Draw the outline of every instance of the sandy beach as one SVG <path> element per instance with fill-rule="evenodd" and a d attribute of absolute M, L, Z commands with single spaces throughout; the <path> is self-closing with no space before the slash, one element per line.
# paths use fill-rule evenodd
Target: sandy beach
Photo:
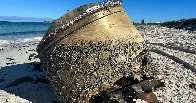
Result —
<path fill-rule="evenodd" d="M 187 31 L 157 26 L 140 25 L 136 27 L 145 40 L 147 41 L 153 61 L 152 60 L 153 66 L 152 72 L 156 71 L 156 78 L 161 80 L 165 83 L 165 87 L 155 92 L 159 101 L 162 103 L 196 103 L 196 46 L 196 34 L 192 34 Z M 36 47 L 39 42 L 27 42 L 23 43 L 4 45 L 0 45 L 0 103 L 59 103 L 50 84 L 50 83 L 47 79 L 46 74 L 42 71 L 41 66 L 37 57 Z"/>
<path fill-rule="evenodd" d="M 142 26 L 137 26 L 137 28 L 140 33 L 145 39 L 148 43 L 149 48 L 151 52 L 151 55 L 153 59 L 153 61 L 152 61 L 154 65 L 153 70 L 157 72 L 156 78 L 158 79 L 162 79 L 165 84 L 164 88 L 154 93 L 157 95 L 158 100 L 162 103 L 195 103 L 196 101 L 196 50 L 195 46 L 196 42 L 196 35 L 192 33 L 192 34 L 187 31 L 178 29 L 169 28 L 158 26 L 144 25 Z"/>
<path fill-rule="evenodd" d="M 36 56 L 37 56 L 36 49 L 38 42 L 26 42 L 28 43 L 12 44 L 0 47 L 0 103 L 57 103 L 58 101 L 54 94 L 54 93 L 53 89 L 49 83 L 50 83 L 46 78 L 46 76 L 44 72 L 40 69 L 40 65 L 39 60 Z"/>

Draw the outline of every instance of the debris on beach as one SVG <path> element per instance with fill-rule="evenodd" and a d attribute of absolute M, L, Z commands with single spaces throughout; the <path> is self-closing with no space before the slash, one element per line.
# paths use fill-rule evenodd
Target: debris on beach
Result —
<path fill-rule="evenodd" d="M 139 34 L 127 15 L 121 5 L 122 4 L 121 0 L 109 0 L 105 2 L 95 3 L 89 4 L 82 6 L 70 11 L 55 21 L 45 34 L 41 41 L 38 45 L 37 49 L 40 60 L 45 71 L 55 90 L 55 92 L 60 101 L 64 103 L 70 103 L 74 102 L 79 103 L 96 103 L 97 98 L 103 93 L 105 93 L 102 100 L 99 100 L 99 102 L 103 103 L 109 99 L 106 98 L 113 94 L 118 95 L 122 95 L 114 92 L 117 90 L 126 90 L 122 93 L 124 93 L 128 90 L 122 86 L 133 88 L 134 98 L 130 97 L 123 101 L 132 101 L 136 98 L 144 98 L 148 101 L 146 97 L 141 95 L 146 92 L 142 90 L 141 86 L 150 83 L 149 84 L 149 89 L 153 92 L 153 88 L 161 84 L 161 82 L 153 83 L 157 80 L 151 80 L 153 73 L 149 72 L 151 68 L 151 58 L 149 54 L 148 49 L 144 40 Z M 128 77 L 132 77 L 132 79 L 125 79 L 124 83 L 121 78 L 126 78 Z M 121 96 L 122 97 L 118 99 L 122 99 L 129 94 Z M 143 89 L 147 89 L 147 86 L 143 86 Z M 119 81 L 122 85 L 118 85 Z M 126 83 L 130 81 L 130 84 Z M 151 84 L 157 84 L 152 86 Z"/>
<path fill-rule="evenodd" d="M 16 60 L 12 58 L 7 58 L 5 58 L 10 60 L 8 61 Z"/>

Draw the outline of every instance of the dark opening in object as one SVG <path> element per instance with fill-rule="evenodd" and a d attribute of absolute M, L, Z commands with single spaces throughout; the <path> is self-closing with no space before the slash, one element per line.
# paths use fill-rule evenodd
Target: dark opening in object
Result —
<path fill-rule="evenodd" d="M 144 75 L 142 77 L 143 80 L 139 82 L 138 80 L 134 79 L 134 77 L 132 76 L 125 77 L 125 76 L 121 78 L 115 82 L 116 85 L 124 87 L 128 86 L 139 83 L 145 80 L 154 79 L 152 77 L 148 77 Z"/>
<path fill-rule="evenodd" d="M 147 65 L 148 61 L 147 57 L 143 57 L 145 58 L 142 60 L 142 65 L 145 66 Z"/>
<path fill-rule="evenodd" d="M 98 94 L 99 95 L 94 96 L 90 99 L 90 103 L 104 103 L 109 100 L 109 98 L 106 92 L 102 92 Z"/>

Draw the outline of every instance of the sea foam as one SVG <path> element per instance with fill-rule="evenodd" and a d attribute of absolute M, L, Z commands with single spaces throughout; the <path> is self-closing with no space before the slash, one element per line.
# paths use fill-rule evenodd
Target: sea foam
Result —
<path fill-rule="evenodd" d="M 17 39 L 13 40 L 15 39 L 9 40 L 0 40 L 0 46 L 4 45 L 15 44 L 19 43 L 23 43 L 28 42 L 26 43 L 31 42 L 37 42 L 41 41 L 42 37 L 34 37 L 30 38 L 21 39 Z"/>

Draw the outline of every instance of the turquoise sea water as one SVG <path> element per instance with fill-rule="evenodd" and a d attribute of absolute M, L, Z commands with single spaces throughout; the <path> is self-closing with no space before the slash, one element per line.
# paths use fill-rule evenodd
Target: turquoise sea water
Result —
<path fill-rule="evenodd" d="M 23 42 L 37 40 L 42 38 L 42 37 L 46 31 L 51 25 L 50 23 L 38 22 L 14 22 L 0 21 L 0 45 L 5 44 L 7 44 L 17 42 Z"/>

